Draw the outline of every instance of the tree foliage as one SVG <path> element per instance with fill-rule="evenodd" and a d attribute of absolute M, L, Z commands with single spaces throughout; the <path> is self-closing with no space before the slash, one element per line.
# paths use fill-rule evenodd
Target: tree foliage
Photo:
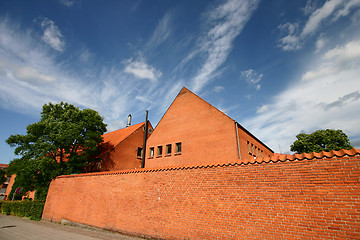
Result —
<path fill-rule="evenodd" d="M 58 175 L 85 172 L 99 161 L 99 151 L 98 147 L 102 140 L 102 135 L 106 130 L 106 124 L 103 123 L 103 119 L 96 111 L 89 109 L 82 110 L 70 104 L 62 102 L 58 104 L 44 104 L 40 121 L 27 126 L 27 131 L 26 135 L 11 135 L 6 141 L 10 146 L 15 147 L 14 153 L 21 157 L 11 161 L 8 170 L 8 174 L 17 174 L 16 180 L 17 184 L 26 190 L 37 190 L 37 195 L 41 195 L 43 191 L 47 191 L 50 181 Z"/>
<path fill-rule="evenodd" d="M 6 177 L 6 171 L 0 168 L 0 185 L 5 181 Z"/>
<path fill-rule="evenodd" d="M 326 151 L 346 149 L 350 149 L 354 148 L 350 144 L 350 142 L 347 135 L 341 130 L 325 129 L 327 130 L 318 130 L 310 134 L 301 133 L 297 135 L 297 139 L 291 146 L 291 151 L 299 153 L 306 153 Z"/>

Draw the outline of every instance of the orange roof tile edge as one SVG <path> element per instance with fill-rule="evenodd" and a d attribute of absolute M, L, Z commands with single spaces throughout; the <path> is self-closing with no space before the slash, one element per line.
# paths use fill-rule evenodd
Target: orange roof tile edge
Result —
<path fill-rule="evenodd" d="M 157 168 L 144 168 L 124 170 L 104 172 L 100 172 L 88 173 L 72 175 L 64 175 L 56 177 L 58 178 L 66 178 L 79 177 L 92 176 L 113 175 L 122 174 L 154 172 L 164 171 L 179 170 L 202 168 L 207 168 L 225 166 L 234 166 L 236 165 L 260 163 L 279 162 L 298 160 L 313 159 L 329 158 L 336 157 L 351 157 L 355 156 L 360 155 L 360 149 L 354 149 L 348 150 L 343 149 L 338 151 L 331 150 L 330 152 L 308 153 L 290 155 L 284 154 L 279 154 L 277 153 L 270 157 L 252 159 L 248 161 L 232 162 L 221 162 L 205 164 L 191 165 L 186 165 L 172 166 Z"/>
<path fill-rule="evenodd" d="M 116 146 L 126 139 L 129 136 L 140 128 L 146 122 L 142 122 L 137 124 L 129 126 L 130 127 L 120 129 L 110 132 L 106 133 L 102 135 L 104 144 L 105 143 L 108 142 L 113 145 Z"/>

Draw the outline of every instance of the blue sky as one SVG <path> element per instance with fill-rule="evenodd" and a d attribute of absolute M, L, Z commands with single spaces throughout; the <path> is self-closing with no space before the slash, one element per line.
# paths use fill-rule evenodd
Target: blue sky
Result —
<path fill-rule="evenodd" d="M 1 163 L 7 163 L 14 158 L 13 151 L 5 142 L 10 134 L 25 134 L 27 125 L 40 120 L 41 109 L 44 103 L 65 101 L 82 108 L 89 108 L 99 111 L 110 131 L 124 127 L 129 113 L 133 115 L 133 124 L 144 121 L 145 109 L 149 109 L 149 119 L 155 126 L 183 86 L 188 88 L 241 124 L 276 152 L 289 153 L 290 146 L 300 132 L 309 133 L 318 129 L 342 129 L 349 137 L 354 147 L 360 148 L 360 0 L 299 1 L 278 0 L 270 1 L 235 0 L 215 1 L 142 1 L 138 0 L 126 1 L 65 0 L 43 1 L 0 1 L 0 106 L 1 120 L 0 135 Z"/>

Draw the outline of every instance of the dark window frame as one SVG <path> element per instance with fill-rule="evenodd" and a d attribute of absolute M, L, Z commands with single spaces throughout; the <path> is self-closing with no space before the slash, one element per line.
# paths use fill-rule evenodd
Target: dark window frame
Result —
<path fill-rule="evenodd" d="M 177 142 L 175 145 L 175 153 L 179 154 L 180 153 L 182 152 L 182 143 L 181 142 Z"/>
<path fill-rule="evenodd" d="M 166 147 L 166 155 L 171 155 L 172 149 L 172 144 L 167 144 Z"/>
<path fill-rule="evenodd" d="M 163 148 L 163 146 L 158 146 L 157 149 L 157 156 L 162 156 Z"/>

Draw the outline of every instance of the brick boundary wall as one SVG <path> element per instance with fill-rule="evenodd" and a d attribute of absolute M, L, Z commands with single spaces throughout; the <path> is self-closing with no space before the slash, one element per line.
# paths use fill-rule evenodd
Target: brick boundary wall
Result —
<path fill-rule="evenodd" d="M 272 162 L 202 166 L 135 170 L 67 176 L 61 176 L 52 181 L 43 213 L 43 219 L 58 222 L 63 219 L 133 235 L 167 239 L 360 239 L 360 155 L 350 157 L 340 157 Z"/>

